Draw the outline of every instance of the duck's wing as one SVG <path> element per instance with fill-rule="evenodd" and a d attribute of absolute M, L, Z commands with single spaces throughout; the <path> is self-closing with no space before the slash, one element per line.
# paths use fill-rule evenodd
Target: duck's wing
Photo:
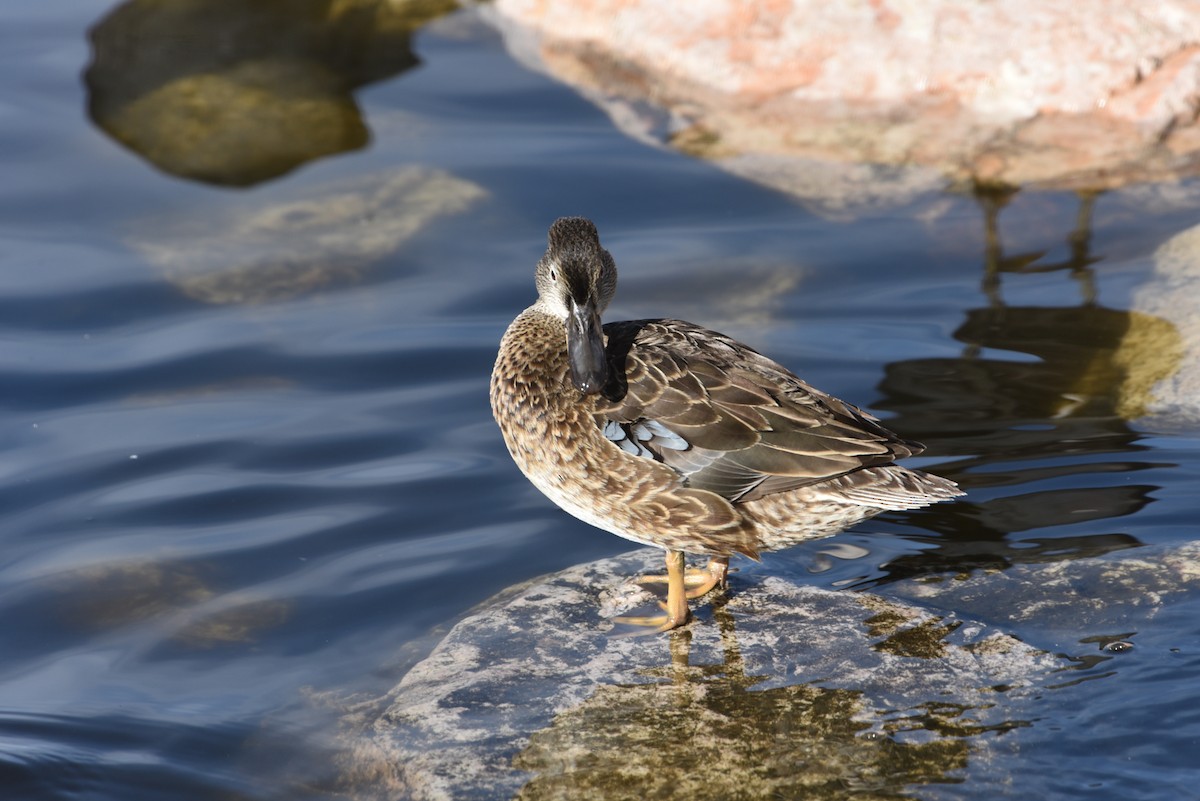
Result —
<path fill-rule="evenodd" d="M 842 476 L 865 467 L 883 465 L 921 451 L 924 446 L 900 439 L 868 414 L 810 386 L 783 367 L 746 346 L 723 335 L 679 320 L 641 320 L 605 325 L 610 371 L 609 385 L 596 407 L 596 420 L 608 438 L 631 454 L 653 458 L 679 471 L 688 486 L 715 492 L 731 501 L 745 501 Z"/>

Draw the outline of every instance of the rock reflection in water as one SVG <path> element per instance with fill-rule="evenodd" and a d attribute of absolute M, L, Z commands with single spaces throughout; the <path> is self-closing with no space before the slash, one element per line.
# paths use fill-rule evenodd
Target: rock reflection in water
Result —
<path fill-rule="evenodd" d="M 211 184 L 244 187 L 277 177 L 313 159 L 363 147 L 370 138 L 352 93 L 359 86 L 401 73 L 419 63 L 410 48 L 410 35 L 418 26 L 457 7 L 453 0 L 254 0 L 131 0 L 117 7 L 92 29 L 93 60 L 86 73 L 90 117 L 108 135 L 167 173 Z"/>
<path fill-rule="evenodd" d="M 1020 532 L 1131 515 L 1151 501 L 1156 485 L 1123 481 L 1138 472 L 1161 465 L 1120 455 L 1147 451 L 1129 421 L 1140 417 L 1153 401 L 1154 385 L 1177 372 L 1184 356 L 1178 329 L 1169 321 L 1141 312 L 1099 306 L 1090 227 L 1094 195 L 1082 194 L 1076 228 L 1066 236 L 1070 256 L 1058 263 L 1043 263 L 1044 252 L 1006 254 L 996 220 L 1013 193 L 995 190 L 981 193 L 986 242 L 982 286 L 987 305 L 970 310 L 953 336 L 965 346 L 960 357 L 910 360 L 888 364 L 875 407 L 896 414 L 887 423 L 903 435 L 926 443 L 929 456 L 962 456 L 937 470 L 969 490 L 966 500 L 904 516 L 935 535 L 904 533 L 907 538 L 928 542 L 935 547 L 891 562 L 883 582 L 926 573 L 956 572 L 1099 555 L 1140 545 L 1136 537 L 1112 532 L 1055 538 L 1016 539 Z M 1003 300 L 1003 276 L 1056 271 L 1078 283 L 1080 302 L 1074 306 L 1009 306 Z M 1025 486 L 1050 482 L 1059 486 L 980 500 L 980 489 Z M 1005 354 L 1025 354 L 1036 358 L 1005 358 Z"/>

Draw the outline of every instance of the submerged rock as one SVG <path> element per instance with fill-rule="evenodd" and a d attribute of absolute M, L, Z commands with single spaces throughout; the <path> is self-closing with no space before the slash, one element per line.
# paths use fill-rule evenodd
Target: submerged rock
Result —
<path fill-rule="evenodd" d="M 697 610 L 698 622 L 668 636 L 620 637 L 609 618 L 649 599 L 629 577 L 660 569 L 661 551 L 643 550 L 566 570 L 510 590 L 467 615 L 397 686 L 374 730 L 374 757 L 394 766 L 386 792 L 419 799 L 703 797 L 707 798 L 820 797 L 902 798 L 899 787 L 949 781 L 972 761 L 987 759 L 987 749 L 1007 747 L 995 738 L 967 740 L 970 735 L 1030 725 L 1016 713 L 1012 701 L 1062 664 L 1001 632 L 954 615 L 938 615 L 868 595 L 803 587 L 752 564 L 735 576 L 733 593 Z"/>
<path fill-rule="evenodd" d="M 261 195 L 225 204 L 209 215 L 192 213 L 139 220 L 128 241 L 188 296 L 209 303 L 255 303 L 289 298 L 324 287 L 356 281 L 370 264 L 385 256 L 440 217 L 464 211 L 485 194 L 479 186 L 437 170 L 405 166 L 390 171 L 306 188 L 264 203 Z"/>
<path fill-rule="evenodd" d="M 265 632 L 284 624 L 291 615 L 290 603 L 258 596 L 245 592 L 218 592 L 196 568 L 182 564 L 147 561 L 133 561 L 95 564 L 55 574 L 43 583 L 51 604 L 69 625 L 104 631 L 154 621 L 158 632 L 180 645 L 200 649 L 254 642 Z"/>
<path fill-rule="evenodd" d="M 1165 606 L 1200 599 L 1200 541 L 1179 545 L 1139 546 L 1090 558 L 1056 560 L 1053 550 L 1043 554 L 1044 563 L 1013 564 L 1005 569 L 953 579 L 940 574 L 888 583 L 887 594 L 913 602 L 975 616 L 993 625 L 1035 626 L 1042 645 L 1059 647 L 1070 643 L 1093 641 L 1107 633 L 1139 629 Z M 1058 541 L 1050 539 L 1043 541 L 1051 547 Z"/>

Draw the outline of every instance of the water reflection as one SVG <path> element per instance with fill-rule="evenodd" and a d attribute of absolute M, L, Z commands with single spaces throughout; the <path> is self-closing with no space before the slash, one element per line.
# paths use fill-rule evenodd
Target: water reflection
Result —
<path fill-rule="evenodd" d="M 118 7 L 91 29 L 93 60 L 85 74 L 91 119 L 107 134 L 167 173 L 206 183 L 244 187 L 280 176 L 311 160 L 363 147 L 370 138 L 352 93 L 354 89 L 408 70 L 419 63 L 410 46 L 410 35 L 420 25 L 455 8 L 454 0 L 422 0 L 400 4 L 386 0 L 193 0 L 130 0 Z"/>
<path fill-rule="evenodd" d="M 883 580 L 1097 555 L 1141 544 L 1127 533 L 1106 533 L 1042 539 L 1017 539 L 1025 531 L 1132 515 L 1153 500 L 1154 485 L 1114 482 L 1160 464 L 1121 456 L 1146 451 L 1129 421 L 1145 414 L 1155 384 L 1178 371 L 1183 350 L 1176 326 L 1157 316 L 1099 306 L 1094 264 L 1100 260 L 1091 250 L 1091 217 L 1096 195 L 1081 194 L 1075 228 L 1067 234 L 1068 258 L 1043 264 L 1044 251 L 1006 254 L 999 235 L 998 216 L 1013 196 L 1011 191 L 993 190 L 979 193 L 986 235 L 981 291 L 988 303 L 968 311 L 953 337 L 964 345 L 960 357 L 910 360 L 888 364 L 880 388 L 884 398 L 873 405 L 896 414 L 887 422 L 902 434 L 928 444 L 930 455 L 963 457 L 937 468 L 972 492 L 965 500 L 912 514 L 909 518 L 937 536 L 911 535 L 936 547 L 889 563 Z M 1010 306 L 1003 300 L 1003 275 L 1062 271 L 1078 284 L 1078 306 Z M 1054 487 L 978 501 L 982 489 L 1048 483 Z"/>
<path fill-rule="evenodd" d="M 1018 190 L 1012 186 L 977 185 L 974 189 L 975 197 L 983 213 L 985 242 L 983 290 L 994 305 L 1003 305 L 1000 295 L 1000 273 L 1041 273 L 1065 270 L 1080 283 L 1084 303 L 1090 305 L 1096 302 L 1095 276 L 1090 266 L 1102 260 L 1091 253 L 1092 225 L 1095 202 L 1101 193 L 1094 191 L 1078 192 L 1079 204 L 1074 228 L 1066 237 L 1070 256 L 1059 262 L 1045 263 L 1041 261 L 1047 251 L 1035 251 L 1006 256 L 999 232 L 999 215 L 1017 194 Z"/>
<path fill-rule="evenodd" d="M 969 764 L 972 749 L 966 737 L 1030 725 L 1020 720 L 981 722 L 982 709 L 955 703 L 920 702 L 903 710 L 878 710 L 862 690 L 823 687 L 810 683 L 755 688 L 761 683 L 776 684 L 778 677 L 748 674 L 737 636 L 734 616 L 719 599 L 711 608 L 720 632 L 721 663 L 691 665 L 691 631 L 673 633 L 668 666 L 643 672 L 658 682 L 602 685 L 582 704 L 558 715 L 548 728 L 533 734 L 527 747 L 513 759 L 513 767 L 537 774 L 516 796 L 522 799 L 568 798 L 637 799 L 660 797 L 735 798 L 905 798 L 913 785 L 948 782 Z M 909 619 L 882 611 L 865 621 L 878 651 L 903 657 L 938 658 L 947 648 L 943 640 L 956 624 L 905 626 Z"/>

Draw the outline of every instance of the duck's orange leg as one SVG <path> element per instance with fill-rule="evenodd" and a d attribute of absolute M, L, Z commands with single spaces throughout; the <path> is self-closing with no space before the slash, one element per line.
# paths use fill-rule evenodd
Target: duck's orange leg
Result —
<path fill-rule="evenodd" d="M 684 579 L 686 590 L 686 598 L 691 599 L 699 598 L 714 589 L 726 589 L 729 569 L 729 556 L 712 556 L 704 569 L 693 569 L 684 571 Z M 667 575 L 651 575 L 640 578 L 637 583 L 669 583 L 670 575 L 670 568 Z"/>
<path fill-rule="evenodd" d="M 668 586 L 667 601 L 661 604 L 664 610 L 664 615 L 640 617 L 616 617 L 615 622 L 641 626 L 653 627 L 654 633 L 667 631 L 684 625 L 691 619 L 687 604 L 689 596 L 685 576 L 684 552 L 676 550 L 667 550 L 665 559 L 667 572 L 665 579 Z M 663 577 L 652 577 L 652 580 L 663 580 Z"/>

